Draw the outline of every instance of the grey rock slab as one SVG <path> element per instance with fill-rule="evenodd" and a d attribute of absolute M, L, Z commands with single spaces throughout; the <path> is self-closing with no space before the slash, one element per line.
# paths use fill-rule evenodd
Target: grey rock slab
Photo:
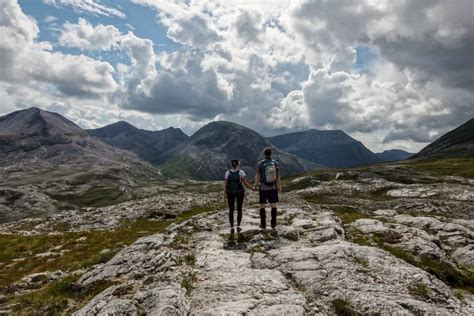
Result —
<path fill-rule="evenodd" d="M 389 231 L 389 228 L 385 226 L 384 225 L 381 221 L 374 219 L 359 219 L 357 220 L 351 224 L 352 227 L 366 234 L 371 233 L 385 233 Z"/>
<path fill-rule="evenodd" d="M 138 292 L 134 296 L 134 298 L 147 315 L 188 315 L 190 312 L 190 306 L 184 289 L 175 284 L 153 284 L 146 289 Z"/>
<path fill-rule="evenodd" d="M 357 245 L 341 240 L 333 240 L 314 247 L 309 247 L 298 249 L 286 249 L 270 250 L 267 256 L 257 256 L 253 258 L 254 266 L 260 268 L 271 267 L 290 275 L 296 283 L 328 303 L 337 298 L 349 300 L 357 311 L 387 314 L 436 313 L 440 314 L 461 313 L 464 307 L 449 287 L 431 275 L 405 262 L 378 248 Z M 414 297 L 409 288 L 423 283 L 429 290 L 430 300 Z"/>
<path fill-rule="evenodd" d="M 190 295 L 190 300 L 193 312 L 198 315 L 230 315 L 237 314 L 260 315 L 270 315 L 285 314 L 304 315 L 306 308 L 306 300 L 303 294 L 292 288 L 291 284 L 280 271 L 269 269 L 255 269 L 252 265 L 251 254 L 243 251 L 225 251 L 222 246 L 223 240 L 221 236 L 215 234 L 203 233 L 197 236 L 196 253 L 197 282 Z"/>
<path fill-rule="evenodd" d="M 454 251 L 451 256 L 459 265 L 468 269 L 473 272 L 474 272 L 474 244 L 472 244 L 462 247 L 459 248 Z"/>
<path fill-rule="evenodd" d="M 109 261 L 102 265 L 94 266 L 79 279 L 79 283 L 86 286 L 100 280 L 106 280 L 115 277 L 126 275 L 132 278 L 144 274 L 150 274 L 163 268 L 164 266 L 172 264 L 173 253 L 174 252 L 163 246 L 164 234 L 156 235 L 145 237 L 139 239 L 131 245 L 123 249 L 118 253 Z"/>

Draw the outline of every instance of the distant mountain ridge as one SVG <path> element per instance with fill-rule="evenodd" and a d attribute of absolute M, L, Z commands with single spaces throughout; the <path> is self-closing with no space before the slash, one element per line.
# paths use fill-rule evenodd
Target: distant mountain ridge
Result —
<path fill-rule="evenodd" d="M 322 130 L 310 129 L 311 130 L 280 135 L 267 138 L 268 141 L 278 147 L 299 157 L 315 163 L 329 167 L 354 167 L 367 165 L 383 161 L 361 143 L 340 130 L 334 130 L 326 131 Z"/>
<path fill-rule="evenodd" d="M 171 127 L 158 131 L 151 131 L 139 129 L 127 122 L 121 121 L 105 126 L 101 128 L 88 130 L 89 134 L 97 138 L 110 145 L 118 147 L 135 153 L 140 157 L 148 162 L 155 163 L 160 160 L 160 156 L 165 152 L 186 141 L 189 137 L 181 129 Z"/>
<path fill-rule="evenodd" d="M 248 128 L 238 124 L 225 121 L 216 121 L 208 124 L 200 129 L 191 136 L 188 141 L 167 153 L 163 159 L 162 172 L 167 175 L 187 175 L 196 179 L 209 180 L 218 180 L 223 178 L 223 171 L 228 170 L 231 158 L 238 158 L 241 162 L 241 166 L 250 176 L 254 176 L 257 162 L 264 157 L 262 152 L 264 148 L 271 145 L 266 139 L 256 132 Z M 281 150 L 275 148 L 273 158 L 279 161 L 282 166 L 282 174 L 294 174 L 299 173 L 322 166 L 304 160 Z"/>
<path fill-rule="evenodd" d="M 376 153 L 377 157 L 383 161 L 384 162 L 388 162 L 405 160 L 415 154 L 414 153 L 410 153 L 403 150 L 396 149 L 392 149 L 390 150 L 386 150 L 380 153 Z"/>
<path fill-rule="evenodd" d="M 472 118 L 460 126 L 446 133 L 424 148 L 418 153 L 411 158 L 445 158 L 465 156 L 470 156 L 474 155 L 474 118 Z"/>

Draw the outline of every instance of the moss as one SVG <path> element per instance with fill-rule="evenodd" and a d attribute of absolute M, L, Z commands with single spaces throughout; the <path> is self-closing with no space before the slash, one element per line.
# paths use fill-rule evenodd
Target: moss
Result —
<path fill-rule="evenodd" d="M 427 300 L 431 298 L 431 291 L 426 285 L 422 283 L 419 283 L 414 286 L 408 288 L 410 294 L 414 296 L 420 297 Z"/>
<path fill-rule="evenodd" d="M 87 287 L 76 285 L 77 277 L 70 276 L 62 280 L 54 282 L 39 290 L 16 297 L 11 301 L 14 303 L 13 311 L 18 315 L 59 315 L 70 314 L 76 309 L 113 284 L 106 281 L 97 282 Z"/>
<path fill-rule="evenodd" d="M 334 206 L 330 206 L 330 207 L 334 212 L 339 219 L 341 220 L 343 224 L 349 224 L 354 222 L 359 219 L 365 218 L 369 218 L 369 216 L 362 212 L 354 208 L 349 206 L 339 205 L 332 205 Z"/>
<path fill-rule="evenodd" d="M 316 204 L 334 204 L 334 201 L 331 199 L 336 196 L 333 195 L 325 194 L 313 194 L 309 195 L 306 195 L 302 198 L 308 202 Z"/>
<path fill-rule="evenodd" d="M 123 223 L 123 227 L 113 230 L 100 230 L 85 232 L 67 232 L 56 235 L 37 235 L 29 236 L 7 235 L 0 235 L 0 263 L 4 265 L 0 271 L 0 288 L 3 288 L 26 275 L 39 272 L 60 270 L 69 271 L 88 267 L 98 263 L 106 262 L 124 246 L 133 243 L 137 238 L 142 237 L 145 230 L 149 234 L 164 232 L 172 222 L 168 221 L 153 221 L 145 219 L 140 219 L 133 222 Z M 209 205 L 194 206 L 179 216 L 175 222 L 180 223 L 198 214 L 215 210 L 219 206 Z M 49 251 L 58 246 L 62 246 L 61 250 L 67 250 L 61 256 L 53 257 L 49 261 L 35 255 Z M 99 254 L 103 249 L 111 249 L 109 253 Z M 25 260 L 14 262 L 17 258 L 25 258 Z M 77 240 L 83 237 L 87 238 L 81 242 Z"/>
<path fill-rule="evenodd" d="M 362 266 L 365 268 L 367 268 L 369 265 L 369 263 L 367 259 L 365 258 L 358 257 L 354 257 L 353 260 L 353 262 Z"/>
<path fill-rule="evenodd" d="M 331 304 L 333 308 L 336 315 L 343 316 L 355 316 L 359 315 L 352 307 L 350 302 L 346 300 L 342 299 L 336 299 L 331 302 Z"/>
<path fill-rule="evenodd" d="M 474 157 L 467 157 L 463 158 L 441 159 L 429 160 L 411 161 L 407 163 L 402 165 L 404 168 L 414 170 L 414 171 L 425 172 L 434 176 L 458 176 L 466 178 L 474 179 Z"/>
<path fill-rule="evenodd" d="M 60 202 L 66 202 L 70 204 L 81 206 L 96 207 L 102 207 L 112 205 L 125 200 L 123 192 L 120 191 L 118 187 L 91 187 L 85 192 L 81 194 L 65 193 L 67 194 L 51 194 L 50 197 Z"/>
<path fill-rule="evenodd" d="M 190 273 L 183 278 L 181 282 L 181 287 L 185 289 L 188 296 L 189 295 L 190 295 L 194 287 L 194 285 L 197 281 L 197 279 L 194 273 Z"/>

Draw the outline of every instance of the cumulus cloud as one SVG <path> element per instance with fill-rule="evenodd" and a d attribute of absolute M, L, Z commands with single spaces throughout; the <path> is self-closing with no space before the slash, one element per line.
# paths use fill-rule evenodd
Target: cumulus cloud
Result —
<path fill-rule="evenodd" d="M 95 27 L 91 25 L 88 21 L 83 18 L 79 18 L 78 23 L 74 24 L 69 22 L 65 24 L 63 29 L 59 38 L 59 43 L 64 46 L 71 47 L 76 47 L 85 50 L 110 50 L 118 47 L 118 39 L 121 35 L 119 30 L 115 27 L 111 25 L 98 25 Z"/>
<path fill-rule="evenodd" d="M 82 13 L 86 13 L 95 15 L 112 16 L 121 18 L 125 18 L 127 16 L 122 12 L 115 8 L 101 4 L 100 1 L 92 0 L 43 0 L 44 3 L 58 7 L 70 6 L 76 11 Z"/>
<path fill-rule="evenodd" d="M 0 36 L 2 40 L 0 44 L 0 63 L 2 67 L 0 74 L 0 81 L 22 85 L 48 84 L 62 94 L 86 97 L 97 97 L 101 94 L 114 91 L 118 86 L 113 77 L 114 69 L 109 63 L 93 59 L 83 55 L 68 55 L 57 52 L 53 52 L 51 44 L 47 42 L 41 42 L 37 40 L 39 30 L 34 20 L 24 14 L 16 1 L 6 0 L 0 12 Z"/>
<path fill-rule="evenodd" d="M 31 82 L 51 85 L 64 95 L 96 95 L 105 91 L 111 103 L 117 104 L 125 111 L 158 114 L 173 118 L 176 125 L 192 122 L 196 127 L 212 119 L 226 119 L 247 125 L 265 134 L 310 128 L 342 129 L 368 142 L 376 151 L 396 144 L 410 150 L 416 150 L 442 133 L 464 122 L 465 118 L 474 116 L 474 24 L 472 20 L 473 3 L 469 0 L 450 1 L 378 1 L 334 0 L 275 1 L 131 0 L 155 10 L 168 38 L 177 44 L 175 50 L 154 51 L 152 41 L 135 36 L 132 32 L 122 33 L 114 25 L 93 25 L 84 19 L 65 24 L 59 38 L 60 45 L 79 48 L 85 51 L 124 51 L 130 58 L 130 64 L 114 66 L 82 55 L 73 56 L 55 52 L 51 44 L 38 41 L 38 28 L 35 21 L 23 14 L 18 6 L 6 6 L 15 13 L 4 13 L 0 21 L 4 49 L 0 53 L 0 60 L 6 67 L 0 74 L 0 79 L 13 85 L 17 82 Z M 43 0 L 56 6 L 71 5 L 77 10 L 98 10 L 96 5 L 111 9 L 99 1 Z M 358 52 L 364 46 L 374 54 L 363 72 L 355 65 L 365 62 Z M 114 15 L 111 11 L 99 11 L 93 14 Z M 73 74 L 72 78 L 63 78 L 67 72 Z M 47 62 L 52 69 L 43 70 Z M 60 61 L 61 66 L 53 63 L 53 59 Z"/>

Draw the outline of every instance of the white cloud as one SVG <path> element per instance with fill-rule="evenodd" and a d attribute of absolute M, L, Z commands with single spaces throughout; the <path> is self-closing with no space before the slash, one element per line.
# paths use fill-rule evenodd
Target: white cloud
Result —
<path fill-rule="evenodd" d="M 0 53 L 2 65 L 8 65 L 1 74 L 1 80 L 13 85 L 25 82 L 38 85 L 42 92 L 52 85 L 63 98 L 106 95 L 109 103 L 121 105 L 123 111 L 157 114 L 168 117 L 172 123 L 197 127 L 212 119 L 227 119 L 241 123 L 267 134 L 309 128 L 342 129 L 368 142 L 372 148 L 399 146 L 411 150 L 417 149 L 440 134 L 474 116 L 474 24 L 472 20 L 473 3 L 469 0 L 450 1 L 359 1 L 353 0 L 315 1 L 277 1 L 131 0 L 154 9 L 169 38 L 178 44 L 175 51 L 154 52 L 152 41 L 135 36 L 132 32 L 122 33 L 113 25 L 93 25 L 81 18 L 76 24 L 66 23 L 59 39 L 60 44 L 88 51 L 123 51 L 130 56 L 130 65 L 116 65 L 116 73 L 111 65 L 85 56 L 73 56 L 54 52 L 51 44 L 38 41 L 38 28 L 35 21 L 23 14 L 19 7 L 10 5 L 8 10 L 20 11 L 6 14 L 0 20 L 0 29 L 6 53 Z M 106 6 L 98 1 L 46 0 L 55 6 L 72 5 L 77 10 L 99 10 L 96 14 L 115 15 L 110 11 L 101 11 L 92 5 Z M 359 73 L 354 66 L 359 46 L 366 46 L 376 55 L 367 73 Z M 63 78 L 67 73 L 72 74 L 71 78 Z M 57 103 L 59 98 L 49 96 Z M 90 106 L 97 105 L 92 98 Z"/>
<path fill-rule="evenodd" d="M 43 2 L 49 5 L 53 5 L 57 7 L 65 6 L 69 6 L 73 8 L 76 12 L 82 13 L 82 12 L 95 15 L 112 16 L 122 18 L 126 18 L 125 14 L 119 10 L 115 8 L 101 4 L 100 1 L 92 0 L 43 0 Z"/>
<path fill-rule="evenodd" d="M 0 39 L 0 63 L 3 69 L 0 75 L 0 81 L 22 85 L 50 85 L 50 88 L 66 96 L 70 95 L 88 97 L 98 97 L 105 93 L 112 92 L 118 87 L 113 77 L 114 68 L 109 63 L 96 60 L 83 55 L 68 55 L 57 52 L 53 52 L 51 44 L 47 42 L 38 42 L 37 38 L 39 31 L 35 21 L 24 14 L 16 1 L 6 0 L 0 13 Z"/>
<path fill-rule="evenodd" d="M 85 50 L 110 50 L 118 47 L 118 39 L 121 35 L 118 29 L 111 25 L 101 25 L 93 26 L 83 18 L 79 18 L 78 23 L 74 24 L 67 22 L 64 27 L 59 38 L 59 43 L 64 46 L 75 47 Z"/>

